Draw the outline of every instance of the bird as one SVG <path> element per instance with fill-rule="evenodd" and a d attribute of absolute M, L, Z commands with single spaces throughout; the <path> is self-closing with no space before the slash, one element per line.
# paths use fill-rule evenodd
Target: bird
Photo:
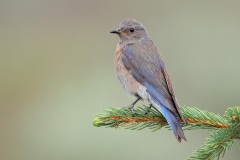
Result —
<path fill-rule="evenodd" d="M 127 18 L 120 23 L 117 29 L 110 32 L 110 33 L 117 34 L 119 38 L 119 41 L 116 48 L 114 60 L 114 64 L 117 76 L 120 82 L 128 95 L 135 97 L 136 99 L 129 107 L 133 113 L 134 109 L 134 105 L 140 100 L 147 100 L 151 103 L 150 107 L 153 105 L 165 118 L 178 141 L 181 142 L 182 139 L 187 141 L 179 121 L 178 119 L 186 124 L 187 122 L 180 110 L 179 105 L 174 93 L 170 78 L 168 74 L 164 63 L 161 55 L 157 48 L 151 39 L 146 29 L 140 22 L 136 20 L 131 18 Z"/>

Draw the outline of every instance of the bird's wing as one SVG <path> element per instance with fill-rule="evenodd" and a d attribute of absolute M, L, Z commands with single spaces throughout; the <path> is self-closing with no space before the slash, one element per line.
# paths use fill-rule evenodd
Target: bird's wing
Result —
<path fill-rule="evenodd" d="M 173 91 L 172 85 L 164 64 L 160 56 L 157 52 L 157 51 L 156 47 L 152 45 L 154 44 L 149 44 L 150 46 L 138 44 L 135 43 L 134 45 L 125 45 L 122 50 L 122 60 L 125 66 L 131 73 L 136 80 L 147 88 L 147 92 L 156 99 L 163 105 L 175 114 L 179 116 L 183 121 L 185 121 L 179 109 L 179 107 Z"/>

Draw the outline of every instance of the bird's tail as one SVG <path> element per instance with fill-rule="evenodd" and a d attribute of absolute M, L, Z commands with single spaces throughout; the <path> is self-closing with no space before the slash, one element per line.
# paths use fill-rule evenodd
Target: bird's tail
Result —
<path fill-rule="evenodd" d="M 169 110 L 160 103 L 153 97 L 151 95 L 151 99 L 153 104 L 163 115 L 166 119 L 176 138 L 180 143 L 182 138 L 183 139 L 186 141 L 186 138 L 183 131 L 177 118 L 176 115 Z"/>

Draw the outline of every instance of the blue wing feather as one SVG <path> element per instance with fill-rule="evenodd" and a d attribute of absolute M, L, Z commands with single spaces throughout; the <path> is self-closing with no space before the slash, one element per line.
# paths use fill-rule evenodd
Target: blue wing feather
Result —
<path fill-rule="evenodd" d="M 186 140 L 186 139 L 177 118 L 178 113 L 175 106 L 172 98 L 167 87 L 167 83 L 163 74 L 163 73 L 159 74 L 159 71 L 161 71 L 161 61 L 158 59 L 153 59 L 149 64 L 149 58 L 151 61 L 151 57 L 147 57 L 147 55 L 142 55 L 139 53 L 133 53 L 131 49 L 127 44 L 124 48 L 123 46 L 122 55 L 122 60 L 126 68 L 130 70 L 131 73 L 136 80 L 146 87 L 147 91 L 147 92 L 151 98 L 151 99 L 156 106 L 155 106 L 163 115 L 166 119 L 174 133 L 178 141 L 181 141 L 181 138 Z M 153 63 L 155 64 L 151 64 L 151 62 Z"/>
<path fill-rule="evenodd" d="M 143 65 L 139 65 L 138 60 L 135 56 L 131 49 L 127 44 L 123 49 L 122 54 L 122 60 L 124 64 L 131 72 L 135 79 L 146 87 L 149 92 L 160 102 L 163 104 L 169 109 L 174 112 L 176 112 L 176 110 L 173 105 L 172 100 L 168 91 L 167 90 L 166 86 L 167 84 L 166 83 L 162 84 L 159 84 L 157 80 L 165 77 L 156 77 L 156 73 L 154 73 L 154 70 L 151 70 L 147 68 L 147 67 Z M 159 63 L 157 67 L 159 71 L 160 69 L 160 65 Z"/>

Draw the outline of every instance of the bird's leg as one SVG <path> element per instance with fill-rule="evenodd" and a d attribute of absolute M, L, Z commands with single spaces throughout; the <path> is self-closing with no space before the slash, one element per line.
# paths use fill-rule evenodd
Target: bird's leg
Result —
<path fill-rule="evenodd" d="M 150 105 L 147 109 L 146 113 L 144 114 L 147 115 L 150 111 L 151 107 L 153 107 L 153 105 L 151 103 Z"/>
<path fill-rule="evenodd" d="M 130 109 L 134 116 L 135 114 L 134 110 L 134 106 L 141 98 L 141 97 L 137 95 L 137 99 L 131 104 L 127 107 L 126 108 Z"/>

